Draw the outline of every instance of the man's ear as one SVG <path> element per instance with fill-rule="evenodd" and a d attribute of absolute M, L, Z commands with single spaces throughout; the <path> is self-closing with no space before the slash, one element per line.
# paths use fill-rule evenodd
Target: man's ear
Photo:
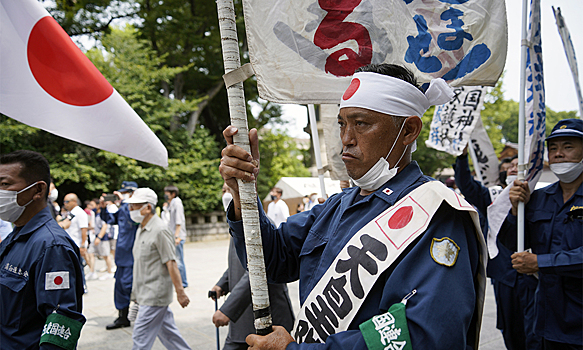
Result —
<path fill-rule="evenodd" d="M 47 186 L 46 182 L 42 181 L 38 181 L 38 182 L 35 186 L 35 188 L 39 188 L 39 191 L 33 195 L 33 200 L 45 199 L 46 201 L 47 195 L 47 190 L 48 186 Z"/>
<path fill-rule="evenodd" d="M 412 143 L 416 140 L 420 133 L 422 129 L 422 123 L 421 119 L 417 116 L 410 116 L 405 120 L 405 124 L 403 128 L 404 130 L 403 144 L 406 146 Z"/>

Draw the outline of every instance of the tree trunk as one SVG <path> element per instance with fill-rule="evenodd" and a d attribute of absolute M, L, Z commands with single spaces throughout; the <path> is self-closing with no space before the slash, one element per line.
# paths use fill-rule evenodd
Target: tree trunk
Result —
<path fill-rule="evenodd" d="M 196 110 L 192 112 L 188 121 L 187 125 L 187 129 L 189 136 L 192 136 L 201 114 L 204 109 L 210 102 L 218 93 L 222 88 L 224 86 L 224 82 L 221 80 L 214 86 L 212 88 L 208 93 L 206 99 L 199 103 Z"/>

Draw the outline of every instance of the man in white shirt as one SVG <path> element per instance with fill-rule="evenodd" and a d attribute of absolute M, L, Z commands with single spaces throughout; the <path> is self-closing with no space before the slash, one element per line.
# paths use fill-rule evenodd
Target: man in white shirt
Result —
<path fill-rule="evenodd" d="M 77 195 L 73 193 L 69 193 L 64 198 L 63 206 L 70 214 L 58 224 L 64 229 L 79 248 L 82 259 L 86 259 L 87 254 L 88 220 L 88 215 L 79 205 L 80 203 Z M 84 285 L 85 292 L 87 291 L 84 272 L 82 268 L 83 285 Z"/>
<path fill-rule="evenodd" d="M 77 195 L 73 193 L 68 193 L 64 199 L 64 207 L 69 213 L 66 219 L 63 220 L 61 225 L 70 236 L 79 248 L 82 256 L 84 257 L 86 253 L 86 249 L 88 225 L 88 214 L 78 205 L 79 201 Z"/>
<path fill-rule="evenodd" d="M 279 187 L 274 187 L 270 192 L 271 197 L 272 201 L 268 206 L 267 215 L 274 223 L 277 228 L 281 223 L 286 221 L 289 216 L 289 209 L 287 205 L 281 198 L 283 191 Z"/>

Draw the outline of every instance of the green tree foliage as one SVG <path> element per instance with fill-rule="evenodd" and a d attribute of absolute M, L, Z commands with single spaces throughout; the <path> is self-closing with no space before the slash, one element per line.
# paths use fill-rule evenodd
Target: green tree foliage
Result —
<path fill-rule="evenodd" d="M 264 129 L 260 134 L 259 146 L 260 154 L 260 174 L 257 182 L 258 194 L 260 198 L 264 198 L 269 192 L 272 187 L 279 181 L 281 177 L 309 177 L 310 173 L 304 165 L 302 160 L 306 153 L 298 149 L 295 140 L 291 137 L 284 134 L 279 131 L 271 132 L 270 130 Z"/>

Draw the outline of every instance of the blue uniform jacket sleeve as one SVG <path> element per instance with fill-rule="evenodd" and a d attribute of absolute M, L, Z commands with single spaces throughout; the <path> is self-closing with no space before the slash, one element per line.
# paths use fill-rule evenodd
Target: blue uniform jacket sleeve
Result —
<path fill-rule="evenodd" d="M 537 259 L 539 268 L 542 272 L 550 274 L 555 274 L 567 277 L 581 278 L 583 271 L 583 246 L 575 249 L 566 251 L 561 251 L 549 254 L 541 254 L 537 255 Z"/>
<path fill-rule="evenodd" d="M 473 178 L 470 171 L 467 155 L 457 157 L 454 169 L 455 173 L 455 182 L 460 191 L 468 202 L 474 205 L 479 210 L 481 214 L 486 215 L 487 213 L 487 208 L 491 203 L 491 198 L 489 190 L 478 181 Z"/>
<path fill-rule="evenodd" d="M 57 313 L 84 324 L 86 320 L 82 313 L 82 305 L 83 285 L 81 275 L 81 266 L 78 255 L 75 251 L 63 245 L 55 245 L 47 249 L 42 257 L 40 257 L 35 274 L 36 297 L 37 309 L 40 314 L 47 318 L 53 311 Z M 47 274 L 52 272 L 68 273 L 69 284 L 68 288 L 47 290 Z M 60 349 L 57 346 L 47 343 L 42 343 L 40 349 Z"/>
<path fill-rule="evenodd" d="M 583 273 L 583 247 L 579 247 L 571 250 L 565 250 L 547 254 L 537 254 L 537 258 L 538 266 L 541 272 L 569 277 L 580 278 Z M 499 241 L 512 251 L 516 251 L 517 247 L 517 218 L 509 212 L 499 232 Z M 532 227 L 531 229 L 529 222 L 525 222 L 525 249 L 531 248 L 530 240 Z"/>
<path fill-rule="evenodd" d="M 102 220 L 111 225 L 117 225 L 118 223 L 118 219 L 117 221 L 119 210 L 118 211 L 114 213 L 110 213 L 107 209 L 108 208 L 103 208 L 100 212 L 100 216 Z"/>

